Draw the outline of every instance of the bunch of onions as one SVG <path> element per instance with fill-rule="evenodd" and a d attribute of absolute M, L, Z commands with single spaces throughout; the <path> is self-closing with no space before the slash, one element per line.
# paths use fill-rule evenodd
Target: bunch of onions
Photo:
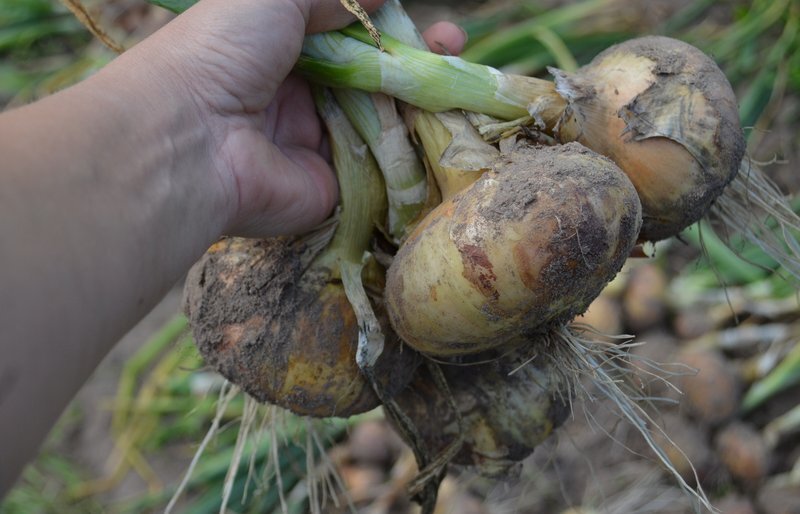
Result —
<path fill-rule="evenodd" d="M 333 87 L 353 87 L 394 96 L 419 108 L 405 110 L 443 202 L 425 216 L 403 242 L 390 267 L 385 295 L 393 327 L 406 343 L 423 353 L 448 362 L 488 351 L 510 352 L 523 360 L 552 350 L 556 365 L 591 378 L 671 469 L 675 469 L 654 441 L 644 414 L 618 386 L 616 378 L 602 369 L 604 360 L 564 328 L 573 315 L 582 312 L 607 281 L 616 273 L 635 242 L 670 238 L 707 214 L 732 181 L 739 178 L 745 145 L 732 89 L 713 60 L 686 44 L 666 38 L 644 38 L 613 47 L 573 75 L 554 70 L 555 83 L 507 75 L 448 56 L 437 56 L 408 47 L 386 35 L 394 27 L 384 25 L 383 52 L 377 51 L 367 33 L 357 27 L 308 39 L 299 69 L 311 79 Z M 493 411 L 498 398 L 514 396 L 513 388 L 497 374 L 483 382 L 483 370 L 471 369 L 460 376 L 444 365 L 443 382 L 423 373 L 394 401 L 418 428 L 410 439 L 428 470 L 438 454 L 493 474 L 526 455 L 539 439 L 533 435 L 548 433 L 561 422 L 556 412 L 545 410 L 542 416 L 525 417 L 523 404 L 507 403 L 505 412 Z M 537 141 L 551 141 L 563 145 L 549 149 L 499 141 L 500 155 L 475 159 L 472 133 L 458 121 L 447 122 L 453 111 L 466 110 L 497 118 L 476 128 L 478 133 L 489 136 L 522 125 L 525 133 L 538 132 Z M 529 404 L 555 405 L 573 392 L 569 378 L 525 391 Z M 509 430 L 487 428 L 487 418 L 507 426 L 519 420 L 530 438 L 527 447 Z M 459 393 L 473 383 L 482 393 L 473 390 L 471 407 L 465 407 Z M 461 437 L 464 445 L 455 453 L 450 446 Z M 495 451 L 503 465 L 485 459 Z M 607 162 L 588 148 L 608 157 Z"/>
<path fill-rule="evenodd" d="M 479 131 L 488 137 L 523 126 L 559 143 L 577 141 L 612 160 L 626 172 L 640 194 L 644 218 L 639 241 L 657 241 L 674 236 L 707 215 L 726 237 L 735 234 L 762 248 L 796 278 L 800 278 L 800 248 L 796 236 L 800 228 L 800 220 L 781 194 L 745 156 L 745 146 L 732 87 L 712 59 L 690 45 L 667 37 L 645 37 L 618 44 L 599 54 L 592 62 L 571 74 L 550 67 L 555 82 L 508 74 L 451 56 L 438 56 L 410 46 L 389 36 L 393 27 L 383 27 L 382 52 L 364 29 L 354 25 L 341 31 L 308 37 L 297 69 L 312 80 L 334 87 L 350 87 L 383 92 L 433 113 L 455 109 L 491 116 L 494 120 L 483 119 Z M 779 236 L 773 236 L 765 217 L 772 217 L 780 225 Z"/>
<path fill-rule="evenodd" d="M 554 82 L 513 75 L 424 50 L 418 33 L 396 0 L 389 0 L 374 18 L 383 35 L 379 44 L 362 26 L 307 37 L 297 70 L 316 84 L 334 88 L 334 93 L 317 90 L 318 109 L 329 130 L 341 193 L 341 210 L 328 228 L 306 237 L 265 241 L 225 240 L 212 248 L 189 276 L 186 305 L 201 352 L 221 373 L 255 397 L 312 416 L 346 416 L 382 403 L 417 455 L 423 478 L 436 478 L 450 459 L 495 475 L 522 458 L 559 425 L 581 377 L 588 376 L 671 467 L 647 428 L 646 415 L 619 386 L 612 358 L 567 328 L 618 272 L 636 243 L 673 237 L 718 206 L 742 201 L 742 187 L 735 188 L 739 200 L 725 200 L 726 191 L 743 181 L 744 140 L 731 87 L 712 59 L 685 43 L 662 37 L 640 38 L 610 48 L 573 74 L 553 69 Z M 800 258 L 775 246 L 774 256 L 800 278 Z M 758 202 L 784 212 L 780 199 L 764 187 Z M 491 365 L 462 367 L 464 360 L 490 355 Z M 430 358 L 408 387 L 420 358 Z M 800 220 L 787 215 L 780 222 L 800 227 Z M 434 508 L 428 494 L 424 512 Z"/>

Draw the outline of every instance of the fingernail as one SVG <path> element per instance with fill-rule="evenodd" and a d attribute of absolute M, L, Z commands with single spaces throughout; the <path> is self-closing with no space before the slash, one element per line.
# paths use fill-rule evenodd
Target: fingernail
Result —
<path fill-rule="evenodd" d="M 469 35 L 466 30 L 462 27 L 457 25 L 457 26 L 463 35 L 463 45 L 466 45 L 469 39 Z"/>

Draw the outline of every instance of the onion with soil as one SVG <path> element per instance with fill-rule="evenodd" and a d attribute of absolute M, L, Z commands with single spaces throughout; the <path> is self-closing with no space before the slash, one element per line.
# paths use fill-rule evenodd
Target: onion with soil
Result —
<path fill-rule="evenodd" d="M 641 221 L 639 198 L 629 180 L 612 162 L 577 144 L 553 147 L 534 147 L 523 145 L 500 159 L 492 170 L 466 190 L 438 206 L 418 226 L 397 254 L 387 276 L 386 300 L 392 323 L 402 339 L 419 351 L 433 355 L 461 355 L 479 352 L 548 331 L 552 326 L 565 323 L 583 311 L 620 269 L 636 240 Z"/>
<path fill-rule="evenodd" d="M 282 238 L 263 240 L 231 238 L 217 243 L 190 272 L 185 289 L 186 309 L 198 348 L 208 364 L 259 401 L 279 405 L 298 414 L 320 417 L 338 416 L 345 417 L 370 410 L 380 405 L 377 397 L 355 362 L 359 328 L 356 317 L 341 285 L 330 282 L 324 273 L 306 273 L 302 254 L 311 251 L 301 240 Z M 397 338 L 388 340 L 377 368 L 385 389 L 391 395 L 399 391 L 409 380 L 418 361 L 413 352 L 402 349 Z M 385 334 L 392 334 L 388 323 L 384 323 Z"/>
<path fill-rule="evenodd" d="M 704 216 L 714 201 L 737 173 L 745 151 L 744 137 L 740 126 L 736 98 L 725 76 L 712 59 L 691 45 L 671 38 L 654 36 L 635 39 L 613 46 L 595 57 L 591 63 L 572 74 L 551 69 L 556 78 L 556 90 L 570 102 L 556 130 L 560 141 L 578 141 L 613 160 L 627 173 L 640 195 L 644 218 L 641 236 L 642 240 L 659 240 L 675 235 Z"/>
<path fill-rule="evenodd" d="M 518 465 L 568 417 L 570 410 L 569 399 L 565 395 L 560 375 L 546 357 L 529 358 L 530 349 L 498 357 L 481 364 L 458 362 L 439 366 L 452 394 L 457 413 L 426 367 L 422 366 L 412 382 L 395 400 L 402 409 L 415 423 L 422 439 L 430 452 L 439 454 L 460 436 L 464 443 L 451 461 L 455 464 L 467 466 L 486 476 L 504 477 L 518 469 Z M 547 345 L 545 338 L 541 338 L 531 344 Z"/>

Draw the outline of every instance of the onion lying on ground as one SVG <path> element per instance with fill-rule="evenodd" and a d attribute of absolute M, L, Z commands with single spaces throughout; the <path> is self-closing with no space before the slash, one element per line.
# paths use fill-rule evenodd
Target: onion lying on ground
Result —
<path fill-rule="evenodd" d="M 493 170 L 462 192 L 441 204 L 420 223 L 397 254 L 388 272 L 385 296 L 392 323 L 403 340 L 421 352 L 433 355 L 463 355 L 482 351 L 547 331 L 553 325 L 563 324 L 585 310 L 607 282 L 618 273 L 635 242 L 642 219 L 639 198 L 627 177 L 610 161 L 575 143 L 556 147 L 519 146 L 514 152 L 501 156 Z"/>

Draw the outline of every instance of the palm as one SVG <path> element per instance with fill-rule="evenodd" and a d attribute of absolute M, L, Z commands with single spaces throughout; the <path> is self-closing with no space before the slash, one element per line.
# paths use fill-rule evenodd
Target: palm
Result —
<path fill-rule="evenodd" d="M 304 32 L 330 29 L 342 24 L 348 15 L 337 2 L 317 1 L 309 19 L 304 19 L 294 2 L 282 1 L 241 0 L 249 9 L 228 9 L 226 0 L 206 0 L 195 7 L 218 12 L 215 16 L 200 17 L 201 11 L 191 9 L 174 21 L 176 29 L 192 36 L 190 42 L 204 51 L 192 51 L 193 59 L 185 60 L 189 69 L 186 82 L 201 107 L 204 122 L 212 134 L 212 160 L 227 196 L 234 205 L 236 215 L 225 230 L 228 234 L 258 237 L 301 232 L 321 221 L 330 213 L 337 200 L 336 180 L 322 150 L 323 134 L 307 82 L 289 73 L 300 51 Z M 455 26 L 449 24 L 431 28 L 426 39 L 436 48 L 445 47 L 458 54 L 465 38 Z M 380 0 L 363 0 L 365 7 L 377 5 Z M 235 13 L 258 13 L 258 16 L 239 16 Z M 264 32 L 265 25 L 273 29 Z"/>
<path fill-rule="evenodd" d="M 323 140 L 321 127 L 307 83 L 291 74 L 278 89 L 271 103 L 263 111 L 252 114 L 243 113 L 225 120 L 226 127 L 220 149 L 221 165 L 229 168 L 236 178 L 241 209 L 236 232 L 242 235 L 269 235 L 274 232 L 293 232 L 307 227 L 312 220 L 322 219 L 332 209 L 336 196 L 335 180 L 321 150 Z"/>

